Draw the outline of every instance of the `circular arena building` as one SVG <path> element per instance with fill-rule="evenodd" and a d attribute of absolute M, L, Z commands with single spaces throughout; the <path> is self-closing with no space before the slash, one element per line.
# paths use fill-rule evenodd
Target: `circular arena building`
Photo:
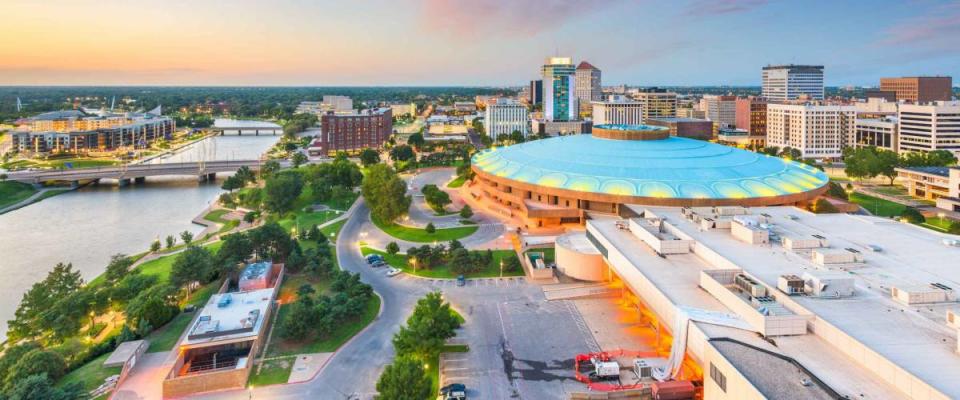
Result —
<path fill-rule="evenodd" d="M 621 204 L 637 204 L 671 206 L 760 206 L 794 204 L 809 201 L 826 190 L 828 179 L 823 172 L 802 163 L 700 140 L 669 136 L 667 128 L 643 125 L 598 125 L 593 127 L 593 134 L 562 136 L 480 151 L 472 157 L 472 167 L 476 174 L 475 184 L 471 187 L 472 196 L 491 202 L 492 208 L 509 217 L 517 216 L 529 227 L 582 222 L 585 211 L 618 213 Z"/>

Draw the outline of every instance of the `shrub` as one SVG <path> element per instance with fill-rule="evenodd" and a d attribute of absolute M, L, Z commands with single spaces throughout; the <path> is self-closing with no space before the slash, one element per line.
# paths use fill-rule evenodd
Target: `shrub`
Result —
<path fill-rule="evenodd" d="M 925 222 L 925 218 L 919 211 L 912 207 L 908 207 L 904 209 L 902 215 L 901 213 L 901 218 L 905 219 L 907 222 L 917 224 Z"/>

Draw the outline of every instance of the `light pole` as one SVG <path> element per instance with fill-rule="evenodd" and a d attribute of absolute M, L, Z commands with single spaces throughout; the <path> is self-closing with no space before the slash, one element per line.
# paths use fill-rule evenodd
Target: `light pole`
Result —
<path fill-rule="evenodd" d="M 501 258 L 500 263 L 500 278 L 504 277 L 503 276 L 503 261 Z"/>

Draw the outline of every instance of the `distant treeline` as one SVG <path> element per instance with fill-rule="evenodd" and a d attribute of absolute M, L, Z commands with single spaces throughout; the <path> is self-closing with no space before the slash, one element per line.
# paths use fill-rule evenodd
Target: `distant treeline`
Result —
<path fill-rule="evenodd" d="M 173 113 L 183 108 L 194 110 L 198 107 L 214 115 L 282 119 L 288 119 L 301 101 L 319 101 L 323 95 L 342 95 L 351 97 L 357 107 L 370 107 L 382 102 L 417 103 L 422 106 L 429 102 L 451 104 L 455 101 L 472 101 L 476 95 L 517 94 L 515 89 L 480 87 L 135 87 L 91 87 L 70 86 L 42 87 L 0 87 L 0 121 L 6 121 L 47 111 L 62 109 L 71 109 L 77 106 L 96 108 L 109 107 L 115 97 L 115 110 L 149 110 L 161 104 L 166 113 Z M 17 113 L 16 106 L 18 96 L 22 104 L 22 111 Z"/>

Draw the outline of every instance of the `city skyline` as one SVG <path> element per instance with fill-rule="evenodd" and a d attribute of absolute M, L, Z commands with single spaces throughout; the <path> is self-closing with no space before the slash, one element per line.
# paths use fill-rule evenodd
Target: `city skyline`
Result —
<path fill-rule="evenodd" d="M 761 66 L 792 63 L 824 65 L 826 86 L 876 86 L 884 76 L 952 75 L 960 66 L 956 37 L 960 30 L 960 5 L 933 1 L 865 3 L 734 1 L 709 2 L 693 0 L 668 5 L 641 1 L 582 2 L 418 1 L 392 3 L 380 0 L 356 4 L 279 2 L 271 5 L 254 2 L 59 2 L 39 4 L 13 0 L 5 7 L 8 22 L 0 28 L 0 34 L 10 39 L 0 45 L 0 85 L 86 85 L 427 86 L 522 86 L 539 75 L 536 66 L 552 55 L 570 56 L 577 62 L 585 60 L 603 70 L 604 85 L 710 85 L 759 86 Z"/>

